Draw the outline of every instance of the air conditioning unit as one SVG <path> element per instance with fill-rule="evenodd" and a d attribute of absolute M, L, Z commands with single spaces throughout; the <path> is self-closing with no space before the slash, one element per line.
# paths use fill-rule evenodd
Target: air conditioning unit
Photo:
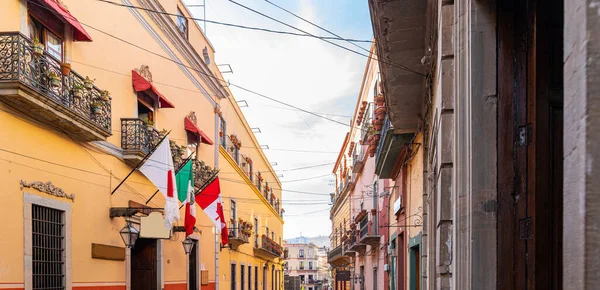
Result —
<path fill-rule="evenodd" d="M 390 271 L 389 266 L 388 264 L 384 264 L 383 270 L 386 272 L 389 272 Z"/>

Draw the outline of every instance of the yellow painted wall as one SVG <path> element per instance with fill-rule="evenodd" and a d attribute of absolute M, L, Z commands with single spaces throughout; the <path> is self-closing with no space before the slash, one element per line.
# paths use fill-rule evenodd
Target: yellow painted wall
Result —
<path fill-rule="evenodd" d="M 0 231 L 11 235 L 0 235 L 0 283 L 23 283 L 23 192 L 19 187 L 19 180 L 32 181 L 50 181 L 67 192 L 76 194 L 73 210 L 72 247 L 73 283 L 113 282 L 120 285 L 125 283 L 126 262 L 90 259 L 90 243 L 124 246 L 118 232 L 124 225 L 124 218 L 109 219 L 109 207 L 126 207 L 129 200 L 144 203 L 157 189 L 143 176 L 136 171 L 112 197 L 109 192 L 132 168 L 117 157 L 91 144 L 82 144 L 49 127 L 30 120 L 0 102 L 0 149 L 8 151 L 0 151 L 0 181 L 3 185 L 1 215 L 12 222 L 0 224 Z M 94 41 L 66 43 L 67 60 L 78 74 L 96 79 L 95 85 L 101 89 L 110 91 L 112 99 L 112 136 L 106 140 L 117 148 L 121 146 L 120 118 L 136 118 L 136 97 L 131 84 L 131 70 L 147 64 L 150 68 L 155 86 L 176 108 L 157 109 L 155 128 L 171 130 L 169 137 L 180 145 L 187 143 L 183 122 L 189 111 L 195 111 L 199 126 L 214 142 L 213 146 L 200 144 L 197 157 L 211 166 L 215 165 L 215 148 L 218 144 L 218 133 L 215 129 L 215 115 L 213 106 L 177 64 L 168 60 L 120 41 L 98 30 L 126 40 L 158 55 L 168 56 L 164 49 L 146 30 L 129 9 L 95 1 L 62 0 L 83 24 Z M 221 180 L 225 210 L 229 209 L 230 198 L 253 202 L 238 202 L 238 216 L 248 220 L 257 215 L 261 225 L 268 225 L 276 234 L 277 242 L 283 234 L 283 220 L 261 201 L 258 194 L 222 152 L 218 154 L 221 176 L 235 181 Z M 281 185 L 239 109 L 232 98 L 217 100 L 216 95 L 194 70 L 188 69 L 198 82 L 208 90 L 209 98 L 219 103 L 227 123 L 228 133 L 236 133 L 245 144 L 241 152 L 254 160 L 254 170 L 260 170 L 273 188 L 277 198 L 281 201 Z M 164 264 L 164 281 L 169 282 L 186 282 L 186 261 L 181 242 L 183 234 L 175 234 L 172 240 L 163 241 Z M 214 282 L 215 273 L 214 236 L 212 232 L 212 222 L 197 208 L 197 227 L 202 230 L 201 241 L 201 263 L 209 272 L 209 281 Z M 0 32 L 19 31 L 21 20 L 19 16 L 19 0 L 6 0 L 0 11 Z M 221 270 L 229 276 L 228 261 L 243 261 L 258 265 L 261 260 L 253 258 L 253 243 L 241 247 L 239 252 L 224 249 L 220 252 Z M 196 25 L 190 20 L 190 41 L 202 58 L 202 48 L 208 47 L 211 63 L 209 67 L 216 78 L 223 78 L 214 62 L 214 50 Z M 179 60 L 184 60 L 175 43 L 171 42 L 146 12 L 138 11 Z M 180 1 L 160 0 L 160 4 L 170 13 L 174 13 Z M 148 205 L 154 207 L 164 207 L 164 201 L 160 193 Z M 24 191 L 51 199 L 64 200 L 33 190 Z M 220 288 L 225 289 L 229 286 L 227 278 L 221 282 Z M 132 5 L 141 6 L 140 2 L 132 0 Z M 184 225 L 182 219 L 176 224 Z M 188 66 L 196 65 L 183 61 Z"/>

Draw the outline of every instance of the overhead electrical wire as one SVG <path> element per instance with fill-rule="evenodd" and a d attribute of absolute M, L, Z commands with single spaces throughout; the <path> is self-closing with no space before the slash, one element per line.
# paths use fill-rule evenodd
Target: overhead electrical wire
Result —
<path fill-rule="evenodd" d="M 337 37 L 320 36 L 308 34 L 303 34 L 285 31 L 275 30 L 265 28 L 248 26 L 244 25 L 228 23 L 205 19 L 185 16 L 173 13 L 146 8 L 138 6 L 130 5 L 104 0 L 96 0 L 94 1 L 102 2 L 118 6 L 136 9 L 154 13 L 161 14 L 183 18 L 190 20 L 199 21 L 213 24 L 244 29 L 251 30 L 266 32 L 271 33 L 288 35 L 304 37 L 310 37 L 320 39 L 334 40 L 345 41 L 352 43 L 356 42 L 361 43 L 373 43 L 369 40 L 362 40 L 352 39 Z"/>
<path fill-rule="evenodd" d="M 374 58 L 370 56 L 343 46 L 325 39 L 319 39 L 340 48 L 359 55 L 366 57 L 375 61 L 380 61 L 384 63 L 415 74 L 425 77 L 426 75 L 414 70 L 407 66 L 390 62 L 385 60 L 379 59 Z M 243 8 L 269 19 L 298 31 L 302 32 L 306 34 L 313 35 L 313 34 L 301 29 L 286 23 L 268 15 L 232 0 L 229 0 L 229 2 L 233 3 Z"/>
<path fill-rule="evenodd" d="M 320 26 L 296 14 L 272 2 L 268 0 L 264 0 L 268 3 L 296 17 L 304 21 L 305 22 L 310 24 L 332 35 L 337 37 L 339 39 L 345 39 L 331 31 Z M 370 53 L 370 51 L 360 46 L 353 42 L 349 41 L 346 41 L 349 43 L 367 52 L 368 53 Z M 370 41 L 368 42 L 372 43 L 374 42 Z"/>

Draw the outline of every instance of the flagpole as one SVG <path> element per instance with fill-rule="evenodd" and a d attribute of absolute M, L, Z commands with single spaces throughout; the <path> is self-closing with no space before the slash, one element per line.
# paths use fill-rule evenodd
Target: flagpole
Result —
<path fill-rule="evenodd" d="M 195 154 L 192 154 L 176 169 L 175 174 L 176 174 L 186 165 L 193 156 Z M 147 204 L 155 197 L 155 195 L 159 192 L 158 188 L 153 195 L 144 203 Z M 181 210 L 181 207 L 180 208 Z"/>
<path fill-rule="evenodd" d="M 154 152 L 158 147 L 164 140 L 168 135 L 171 131 L 168 131 L 161 139 L 145 157 L 132 169 L 129 173 L 118 185 L 113 191 L 112 189 L 111 195 L 113 195 L 116 191 L 133 173 L 136 170 L 146 161 L 148 157 L 154 153 Z"/>

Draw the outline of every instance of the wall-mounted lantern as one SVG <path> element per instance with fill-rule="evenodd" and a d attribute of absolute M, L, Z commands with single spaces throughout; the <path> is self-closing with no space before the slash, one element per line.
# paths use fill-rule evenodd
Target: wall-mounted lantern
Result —
<path fill-rule="evenodd" d="M 120 230 L 120 235 L 123 240 L 123 241 L 127 248 L 133 248 L 137 239 L 138 239 L 139 235 L 139 231 L 133 227 L 133 226 L 130 221 L 127 221 L 127 223 L 124 228 Z"/>
<path fill-rule="evenodd" d="M 194 242 L 189 238 L 187 238 L 182 242 L 184 249 L 186 255 L 190 254 L 194 246 Z"/>

